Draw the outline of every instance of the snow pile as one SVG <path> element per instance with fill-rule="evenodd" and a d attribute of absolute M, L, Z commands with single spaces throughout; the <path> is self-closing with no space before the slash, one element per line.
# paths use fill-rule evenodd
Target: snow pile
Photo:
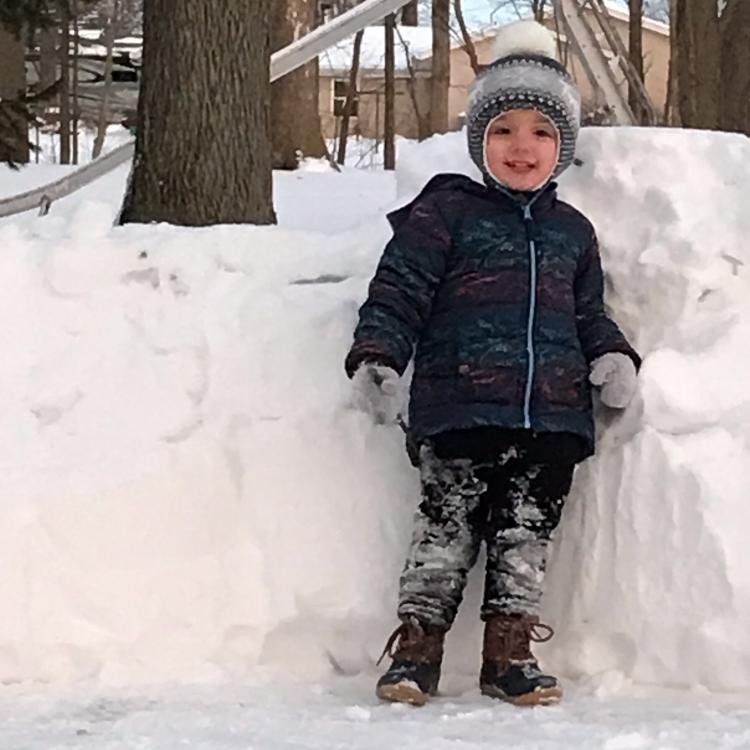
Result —
<path fill-rule="evenodd" d="M 548 576 L 546 610 L 558 636 L 544 653 L 550 665 L 571 675 L 615 670 L 639 681 L 666 684 L 701 684 L 713 689 L 750 689 L 750 650 L 745 631 L 750 618 L 750 554 L 745 531 L 750 526 L 749 481 L 750 443 L 750 216 L 748 212 L 750 141 L 743 136 L 669 130 L 625 129 L 584 130 L 577 156 L 584 162 L 563 176 L 560 195 L 588 215 L 597 228 L 608 279 L 607 299 L 616 317 L 646 361 L 641 373 L 641 397 L 622 417 L 601 413 L 598 456 L 579 469 Z M 460 137 L 452 134 L 439 142 L 401 153 L 404 191 L 409 194 L 432 173 L 423 166 L 443 162 L 449 150 L 452 168 L 475 176 L 474 168 L 462 155 Z"/>
<path fill-rule="evenodd" d="M 397 435 L 369 428 L 367 417 L 348 407 L 348 385 L 342 365 L 367 275 L 388 232 L 385 220 L 372 213 L 364 247 L 359 226 L 336 237 L 281 228 L 223 227 L 196 231 L 163 226 L 110 229 L 123 184 L 106 204 L 89 200 L 61 215 L 57 204 L 47 221 L 27 216 L 0 224 L 4 368 L 0 372 L 0 426 L 4 487 L 0 526 L 0 680 L 97 676 L 109 681 L 213 674 L 218 670 L 244 670 L 275 648 L 269 635 L 299 617 L 313 641 L 322 618 L 356 629 L 355 621 L 387 612 L 401 556 L 392 553 L 407 521 L 390 510 L 398 502 L 406 509 L 414 489 Z M 283 218 L 295 189 L 296 221 L 335 221 L 329 200 L 339 198 L 339 225 L 351 221 L 365 175 L 310 174 L 278 177 L 279 207 Z M 369 181 L 372 212 L 380 209 L 376 179 Z"/>
<path fill-rule="evenodd" d="M 332 661 L 344 671 L 367 668 L 393 621 L 394 596 L 417 496 L 417 477 L 406 461 L 398 428 L 373 425 L 352 407 L 342 365 L 360 301 L 389 230 L 381 215 L 386 191 L 373 175 L 305 173 L 277 178 L 281 228 L 227 227 L 193 230 L 163 226 L 110 228 L 124 180 L 53 208 L 53 216 L 0 221 L 4 365 L 0 373 L 0 440 L 5 488 L 0 520 L 0 681 L 94 676 L 112 682 L 245 672 L 256 664 L 283 664 L 294 673 Z M 643 353 L 642 400 L 617 420 L 604 414 L 600 455 L 580 469 L 552 562 L 546 611 L 559 636 L 545 654 L 549 664 L 573 674 L 608 672 L 638 680 L 750 689 L 750 654 L 741 629 L 750 614 L 750 557 L 741 538 L 748 517 L 742 492 L 749 448 L 750 302 L 747 271 L 749 218 L 739 210 L 750 186 L 740 166 L 750 155 L 746 139 L 697 133 L 599 130 L 584 133 L 580 167 L 567 176 L 563 194 L 590 215 L 599 228 L 616 316 Z M 460 134 L 410 148 L 402 144 L 399 186 L 403 198 L 419 189 L 434 166 L 470 170 Z M 475 602 L 481 577 L 478 571 L 451 648 L 470 655 L 461 667 L 473 671 L 477 658 Z M 379 186 L 371 205 L 363 205 L 364 181 Z"/>
<path fill-rule="evenodd" d="M 582 179 L 572 179 L 564 194 L 590 214 L 600 231 L 611 284 L 609 301 L 647 359 L 642 372 L 642 403 L 604 429 L 598 460 L 589 462 L 579 473 L 576 496 L 563 528 L 550 582 L 549 613 L 560 626 L 556 657 L 561 667 L 579 671 L 615 669 L 643 682 L 674 684 L 698 683 L 713 689 L 749 689 L 750 653 L 745 627 L 750 618 L 750 553 L 744 530 L 750 527 L 748 463 L 750 459 L 750 218 L 747 208 L 750 180 L 745 166 L 750 156 L 750 141 L 745 137 L 670 131 L 624 134 L 609 130 L 586 142 Z"/>

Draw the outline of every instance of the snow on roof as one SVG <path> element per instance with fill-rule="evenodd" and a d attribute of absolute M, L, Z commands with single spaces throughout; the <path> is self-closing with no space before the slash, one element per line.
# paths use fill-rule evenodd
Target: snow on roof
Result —
<path fill-rule="evenodd" d="M 432 30 L 431 26 L 411 27 L 399 26 L 396 31 L 395 44 L 395 65 L 397 73 L 408 73 L 405 45 L 411 57 L 420 60 L 426 60 L 432 57 Z M 372 26 L 365 29 L 361 52 L 360 69 L 366 71 L 382 71 L 384 67 L 385 32 L 383 26 Z M 345 74 L 350 70 L 352 60 L 354 36 L 330 48 L 319 55 L 320 72 L 324 75 Z M 496 27 L 488 27 L 471 33 L 474 41 L 495 36 Z M 451 36 L 451 48 L 462 46 L 462 40 Z"/>
<path fill-rule="evenodd" d="M 397 73 L 408 73 L 408 68 L 404 44 L 408 47 L 411 58 L 430 59 L 432 52 L 432 28 L 428 26 L 421 27 L 399 27 L 396 35 L 395 64 Z M 385 33 L 383 26 L 373 26 L 365 29 L 361 52 L 360 69 L 364 71 L 382 71 L 384 66 Z M 347 74 L 351 67 L 354 36 L 328 49 L 319 56 L 320 71 L 322 75 L 340 75 Z M 605 0 L 605 4 L 611 16 L 617 20 L 626 22 L 630 19 L 628 10 L 613 0 Z M 668 24 L 644 17 L 643 28 L 669 37 L 670 29 Z M 471 35 L 476 40 L 496 35 L 496 27 L 487 27 Z M 450 41 L 454 47 L 461 43 L 454 38 Z M 404 43 L 402 44 L 399 33 Z"/>
<path fill-rule="evenodd" d="M 398 72 L 408 72 L 405 46 L 408 48 L 410 56 L 419 58 L 430 57 L 432 50 L 432 27 L 399 27 L 396 35 L 395 50 L 395 67 Z M 373 26 L 365 29 L 361 51 L 360 66 L 361 70 L 383 70 L 385 54 L 385 26 Z M 353 52 L 354 36 L 335 45 L 319 55 L 320 73 L 330 75 L 348 72 L 351 67 Z"/>

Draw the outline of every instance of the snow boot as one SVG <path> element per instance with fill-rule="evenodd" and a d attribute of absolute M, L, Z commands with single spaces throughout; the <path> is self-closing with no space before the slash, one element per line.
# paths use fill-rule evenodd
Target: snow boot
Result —
<path fill-rule="evenodd" d="M 392 633 L 377 664 L 387 655 L 393 660 L 389 668 L 378 681 L 376 690 L 377 696 L 383 700 L 408 703 L 419 706 L 424 705 L 430 696 L 435 695 L 439 682 L 445 634 L 446 630 L 423 625 L 413 619 L 402 624 Z"/>
<path fill-rule="evenodd" d="M 495 615 L 486 621 L 484 637 L 483 660 L 480 677 L 480 688 L 482 693 L 518 705 L 547 705 L 559 702 L 562 696 L 562 690 L 556 678 L 542 672 L 530 649 L 531 642 L 545 642 L 551 639 L 554 633 L 551 627 L 539 623 L 538 617 L 526 615 Z"/>

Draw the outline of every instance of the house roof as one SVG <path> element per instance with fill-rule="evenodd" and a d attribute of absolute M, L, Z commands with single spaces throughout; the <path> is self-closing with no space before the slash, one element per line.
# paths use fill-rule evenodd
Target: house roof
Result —
<path fill-rule="evenodd" d="M 397 74 L 408 74 L 407 57 L 404 47 L 408 47 L 410 56 L 419 60 L 428 60 L 432 54 L 432 30 L 431 26 L 411 27 L 400 26 L 397 31 L 395 50 L 395 65 Z M 385 32 L 383 26 L 372 26 L 365 29 L 362 45 L 360 67 L 363 72 L 381 72 L 384 67 Z M 325 76 L 346 76 L 351 68 L 354 36 L 319 54 L 320 73 Z M 614 19 L 625 22 L 629 20 L 629 10 L 614 0 L 605 0 L 605 4 L 610 14 Z M 670 35 L 670 28 L 668 24 L 644 17 L 643 28 L 666 36 Z M 487 37 L 495 37 L 496 27 L 487 27 L 478 32 L 473 32 L 472 36 L 476 42 Z M 452 48 L 462 46 L 459 40 L 452 38 Z M 403 41 L 399 37 L 399 32 Z"/>
<path fill-rule="evenodd" d="M 407 52 L 412 57 L 421 58 L 430 57 L 432 53 L 432 27 L 401 27 L 397 30 L 395 46 L 395 66 L 398 73 L 408 73 Z M 360 60 L 360 68 L 363 72 L 383 70 L 385 57 L 385 26 L 372 26 L 366 28 L 363 37 Z M 348 74 L 352 64 L 354 36 L 330 48 L 319 55 L 320 72 L 324 75 L 333 75 Z"/>
<path fill-rule="evenodd" d="M 418 61 L 429 60 L 432 55 L 432 26 L 423 26 L 415 27 L 399 26 L 396 31 L 395 44 L 395 65 L 397 74 L 409 74 L 406 47 L 411 58 Z M 360 63 L 360 69 L 364 72 L 382 72 L 384 68 L 385 32 L 383 26 L 366 27 L 362 45 Z M 330 48 L 318 56 L 321 75 L 348 75 L 352 61 L 354 36 Z M 471 35 L 475 42 L 495 35 L 495 27 L 490 27 L 477 31 L 472 31 Z M 451 35 L 451 49 L 461 48 L 463 41 Z"/>

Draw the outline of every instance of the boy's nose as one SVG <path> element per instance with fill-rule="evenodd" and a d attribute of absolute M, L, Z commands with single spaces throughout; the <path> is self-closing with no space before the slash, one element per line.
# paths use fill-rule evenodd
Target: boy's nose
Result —
<path fill-rule="evenodd" d="M 521 156 L 528 155 L 531 151 L 530 143 L 528 138 L 516 136 L 513 140 L 511 146 L 511 153 L 517 156 Z"/>

